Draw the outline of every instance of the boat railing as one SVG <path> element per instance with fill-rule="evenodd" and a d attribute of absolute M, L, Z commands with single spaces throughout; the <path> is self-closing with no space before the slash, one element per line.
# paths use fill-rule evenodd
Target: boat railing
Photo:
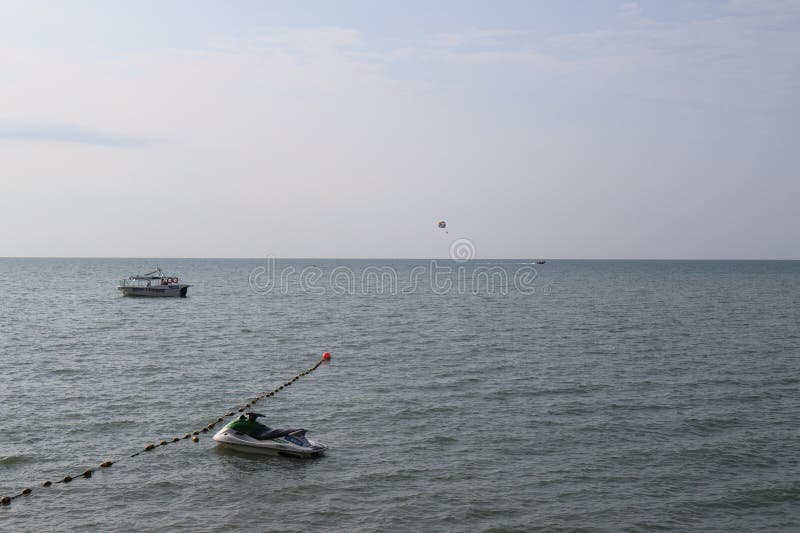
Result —
<path fill-rule="evenodd" d="M 169 285 L 175 285 L 181 283 L 180 278 L 176 277 L 152 278 L 146 277 L 132 276 L 128 278 L 119 280 L 119 286 L 122 287 L 130 286 L 135 287 Z"/>

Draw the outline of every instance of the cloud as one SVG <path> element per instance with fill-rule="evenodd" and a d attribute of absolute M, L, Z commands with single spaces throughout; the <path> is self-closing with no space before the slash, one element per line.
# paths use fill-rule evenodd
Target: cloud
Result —
<path fill-rule="evenodd" d="M 468 46 L 474 49 L 486 49 L 498 47 L 507 47 L 512 38 L 522 36 L 526 36 L 529 32 L 508 30 L 502 29 L 493 29 L 491 30 L 480 30 L 460 32 L 453 32 L 439 33 L 427 40 L 427 44 L 432 48 L 437 49 L 456 49 L 458 48 L 467 49 Z"/>
<path fill-rule="evenodd" d="M 85 128 L 78 125 L 66 122 L 22 121 L 0 120 L 0 141 L 51 142 L 60 142 L 84 144 L 111 147 L 134 147 L 151 144 L 156 141 L 152 139 L 114 134 Z"/>
<path fill-rule="evenodd" d="M 341 53 L 343 49 L 352 49 L 363 45 L 360 33 L 356 30 L 351 28 L 331 27 L 321 27 L 304 29 L 263 31 L 260 36 L 255 39 L 256 42 L 270 49 L 323 54 Z"/>

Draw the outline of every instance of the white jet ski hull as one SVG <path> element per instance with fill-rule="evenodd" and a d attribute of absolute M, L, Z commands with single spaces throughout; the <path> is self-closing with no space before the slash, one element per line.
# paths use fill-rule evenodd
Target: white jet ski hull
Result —
<path fill-rule="evenodd" d="M 241 452 L 268 455 L 286 455 L 298 457 L 314 457 L 322 455 L 327 446 L 306 437 L 296 438 L 291 435 L 269 440 L 259 440 L 244 434 L 228 428 L 224 428 L 214 435 L 213 440 L 227 447 Z"/>

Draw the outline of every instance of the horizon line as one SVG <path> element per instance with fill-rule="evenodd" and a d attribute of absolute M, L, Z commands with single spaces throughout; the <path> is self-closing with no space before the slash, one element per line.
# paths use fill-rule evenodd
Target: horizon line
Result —
<path fill-rule="evenodd" d="M 256 257 L 222 256 L 215 257 L 211 256 L 177 256 L 173 257 L 165 256 L 161 257 L 157 256 L 144 257 L 128 256 L 0 256 L 0 259 L 119 259 L 142 260 L 185 260 L 190 259 L 213 260 L 263 260 L 269 258 L 284 260 L 353 260 L 396 261 L 400 260 L 407 261 L 431 261 L 435 260 L 458 261 L 449 257 L 431 257 L 427 258 L 419 257 L 291 257 L 269 256 Z M 624 258 L 574 258 L 510 257 L 488 257 L 486 258 L 473 258 L 462 262 L 527 260 L 564 261 L 753 261 L 800 261 L 800 258 Z"/>

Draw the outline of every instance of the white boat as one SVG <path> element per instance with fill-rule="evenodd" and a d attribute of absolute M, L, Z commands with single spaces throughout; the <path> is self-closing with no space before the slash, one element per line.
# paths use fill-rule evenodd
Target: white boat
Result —
<path fill-rule="evenodd" d="M 156 270 L 142 275 L 132 275 L 126 280 L 121 280 L 117 288 L 125 296 L 162 297 L 186 297 L 188 289 L 191 285 L 180 282 L 180 278 L 165 275 L 161 269 L 157 268 Z"/>

